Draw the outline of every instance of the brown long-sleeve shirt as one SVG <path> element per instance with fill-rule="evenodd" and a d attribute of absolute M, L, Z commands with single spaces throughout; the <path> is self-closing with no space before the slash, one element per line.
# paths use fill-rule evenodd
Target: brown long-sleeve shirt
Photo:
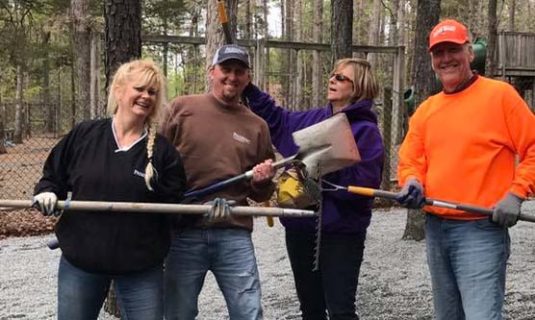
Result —
<path fill-rule="evenodd" d="M 267 125 L 264 120 L 257 116 L 243 105 L 225 105 L 220 102 L 211 94 L 176 97 L 170 104 L 164 113 L 161 123 L 161 132 L 177 147 L 183 158 L 189 189 L 199 189 L 238 175 L 250 170 L 253 166 L 267 159 L 273 159 L 274 155 Z M 218 197 L 236 201 L 240 205 L 247 205 L 246 197 L 258 201 L 268 200 L 274 189 L 273 182 L 260 186 L 253 186 L 251 182 L 245 180 L 198 200 L 202 202 Z M 252 217 L 233 217 L 226 223 L 215 224 L 216 227 L 241 227 L 252 230 Z M 202 221 L 197 219 L 196 226 L 202 225 Z"/>

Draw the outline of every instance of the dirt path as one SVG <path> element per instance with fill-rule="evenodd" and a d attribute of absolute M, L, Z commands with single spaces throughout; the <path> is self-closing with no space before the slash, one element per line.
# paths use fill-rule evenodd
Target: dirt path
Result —
<path fill-rule="evenodd" d="M 361 318 L 367 320 L 432 319 L 432 306 L 429 277 L 425 261 L 425 246 L 423 242 L 401 241 L 405 220 L 405 211 L 400 209 L 375 212 L 369 231 L 361 274 L 358 297 L 358 308 Z M 60 252 L 47 250 L 45 244 L 50 235 L 21 238 L 10 238 L 0 241 L 0 319 L 54 319 L 56 303 L 55 293 L 57 264 Z M 254 237 L 262 282 L 263 300 L 266 320 L 299 319 L 299 311 L 293 285 L 293 281 L 284 245 L 283 229 L 278 222 L 272 229 L 266 226 L 265 219 L 256 219 Z M 511 230 L 512 252 L 508 271 L 506 305 L 507 319 L 526 320 L 535 318 L 535 256 L 534 248 L 535 238 L 535 224 L 521 222 Z M 210 274 L 199 300 L 200 312 L 198 320 L 217 320 L 228 319 L 224 301 Z M 526 210 L 535 215 L 535 203 L 531 202 L 526 205 Z M 99 319 L 114 319 L 106 314 Z"/>

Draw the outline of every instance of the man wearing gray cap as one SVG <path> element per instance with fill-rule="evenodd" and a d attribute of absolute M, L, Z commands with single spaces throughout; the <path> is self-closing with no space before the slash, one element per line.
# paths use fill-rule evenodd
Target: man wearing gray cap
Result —
<path fill-rule="evenodd" d="M 193 199 L 192 203 L 218 203 L 212 207 L 228 208 L 229 201 L 241 206 L 247 206 L 247 197 L 257 202 L 268 200 L 274 190 L 272 161 L 274 157 L 267 124 L 241 103 L 242 92 L 250 81 L 250 69 L 248 52 L 243 48 L 235 45 L 224 45 L 217 50 L 207 75 L 212 88 L 208 94 L 181 96 L 174 99 L 163 115 L 161 131 L 176 147 L 182 154 L 189 190 L 200 189 L 252 169 L 254 174 L 250 181 L 244 181 L 208 195 Z M 231 320 L 249 320 L 262 319 L 260 283 L 251 234 L 253 222 L 251 217 L 226 215 L 222 218 L 213 214 L 205 216 L 187 215 L 175 223 L 172 245 L 165 266 L 165 307 L 166 319 L 194 320 L 198 313 L 198 298 L 207 272 L 212 271 L 224 296 Z"/>

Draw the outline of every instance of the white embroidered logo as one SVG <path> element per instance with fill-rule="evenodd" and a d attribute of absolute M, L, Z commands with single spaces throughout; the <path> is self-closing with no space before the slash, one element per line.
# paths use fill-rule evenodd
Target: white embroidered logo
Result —
<path fill-rule="evenodd" d="M 442 27 L 435 31 L 433 35 L 433 37 L 435 37 L 443 33 L 448 32 L 455 32 L 456 28 L 455 26 L 442 26 Z"/>
<path fill-rule="evenodd" d="M 136 169 L 135 169 L 133 173 L 135 176 L 139 176 L 140 177 L 145 178 L 145 173 L 141 172 Z"/>
<path fill-rule="evenodd" d="M 243 143 L 250 144 L 250 140 L 243 136 L 235 132 L 233 134 L 233 139 L 239 142 Z"/>
<path fill-rule="evenodd" d="M 226 47 L 225 50 L 224 54 L 236 53 L 237 54 L 245 55 L 245 53 L 242 49 L 233 47 Z"/>

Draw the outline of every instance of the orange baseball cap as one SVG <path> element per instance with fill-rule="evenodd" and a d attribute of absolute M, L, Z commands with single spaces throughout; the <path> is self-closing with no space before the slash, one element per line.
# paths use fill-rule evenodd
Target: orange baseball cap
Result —
<path fill-rule="evenodd" d="M 468 31 L 466 27 L 458 21 L 452 19 L 448 19 L 441 22 L 434 27 L 431 32 L 429 36 L 429 51 L 431 51 L 432 47 L 440 43 L 446 42 L 450 42 L 458 44 L 462 44 L 470 42 Z"/>

